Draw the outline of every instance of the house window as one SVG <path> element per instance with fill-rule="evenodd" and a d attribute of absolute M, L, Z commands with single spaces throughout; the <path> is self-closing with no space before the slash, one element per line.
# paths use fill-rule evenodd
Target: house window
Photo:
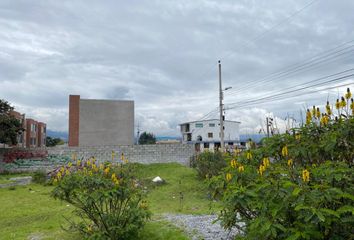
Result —
<path fill-rule="evenodd" d="M 209 149 L 209 143 L 204 143 L 204 149 Z"/>
<path fill-rule="evenodd" d="M 213 138 L 213 133 L 208 133 L 208 138 Z"/>
<path fill-rule="evenodd" d="M 215 127 L 215 123 L 209 123 L 209 127 Z"/>
<path fill-rule="evenodd" d="M 203 128 L 203 123 L 196 123 L 195 126 L 197 128 Z"/>

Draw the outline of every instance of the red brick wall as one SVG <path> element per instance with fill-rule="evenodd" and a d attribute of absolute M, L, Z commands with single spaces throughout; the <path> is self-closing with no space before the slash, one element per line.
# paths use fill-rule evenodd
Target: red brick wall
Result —
<path fill-rule="evenodd" d="M 45 142 L 46 134 L 46 124 L 42 122 L 38 122 L 37 125 L 37 130 L 38 128 L 37 135 L 37 146 L 40 147 L 44 147 L 46 146 Z"/>
<path fill-rule="evenodd" d="M 69 140 L 68 145 L 71 146 L 79 146 L 79 121 L 80 101 L 80 95 L 70 95 L 69 98 Z"/>
<path fill-rule="evenodd" d="M 38 122 L 32 119 L 26 119 L 26 147 L 28 148 L 33 147 L 37 147 L 38 139 L 38 133 L 37 135 L 38 129 Z M 35 143 L 32 142 L 31 139 L 35 139 Z M 34 128 L 30 126 L 33 125 L 34 125 L 36 129 L 32 129 Z"/>

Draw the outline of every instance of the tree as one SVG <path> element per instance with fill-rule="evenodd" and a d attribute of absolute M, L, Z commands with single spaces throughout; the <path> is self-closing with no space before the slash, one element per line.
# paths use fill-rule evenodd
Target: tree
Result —
<path fill-rule="evenodd" d="M 17 144 L 17 138 L 18 134 L 24 131 L 19 120 L 9 114 L 14 109 L 7 101 L 3 100 L 0 99 L 0 143 L 7 144 L 13 144 L 13 145 Z"/>
<path fill-rule="evenodd" d="M 47 136 L 46 139 L 46 146 L 49 147 L 53 147 L 57 145 L 63 145 L 64 143 L 64 141 L 60 138 L 53 138 L 49 136 Z"/>
<path fill-rule="evenodd" d="M 156 137 L 151 133 L 144 132 L 140 135 L 139 140 L 139 144 L 156 144 Z"/>

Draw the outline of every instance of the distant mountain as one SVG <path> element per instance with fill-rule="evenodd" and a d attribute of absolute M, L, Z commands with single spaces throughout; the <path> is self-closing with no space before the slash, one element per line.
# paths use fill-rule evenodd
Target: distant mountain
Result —
<path fill-rule="evenodd" d="M 47 130 L 47 136 L 49 136 L 53 138 L 60 138 L 64 140 L 65 141 L 69 140 L 68 139 L 68 134 L 67 132 L 55 131 L 48 129 Z"/>

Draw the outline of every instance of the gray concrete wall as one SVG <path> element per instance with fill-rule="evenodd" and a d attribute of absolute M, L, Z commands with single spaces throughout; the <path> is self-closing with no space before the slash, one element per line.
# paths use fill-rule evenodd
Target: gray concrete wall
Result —
<path fill-rule="evenodd" d="M 80 99 L 80 110 L 79 117 L 80 121 L 79 126 L 79 146 L 96 146 L 119 145 L 130 145 L 134 144 L 134 101 L 102 100 Z"/>
<path fill-rule="evenodd" d="M 100 162 L 111 161 L 112 151 L 116 152 L 115 153 L 114 162 L 120 161 L 121 152 L 127 158 L 129 162 L 134 162 L 146 164 L 153 163 L 165 163 L 174 162 L 189 166 L 189 161 L 191 156 L 195 154 L 194 146 L 187 144 L 157 144 L 155 145 L 141 145 L 119 146 L 107 146 L 85 147 L 47 148 L 49 155 L 53 155 L 70 156 L 70 158 L 74 152 L 79 159 L 87 159 L 93 156 Z"/>

